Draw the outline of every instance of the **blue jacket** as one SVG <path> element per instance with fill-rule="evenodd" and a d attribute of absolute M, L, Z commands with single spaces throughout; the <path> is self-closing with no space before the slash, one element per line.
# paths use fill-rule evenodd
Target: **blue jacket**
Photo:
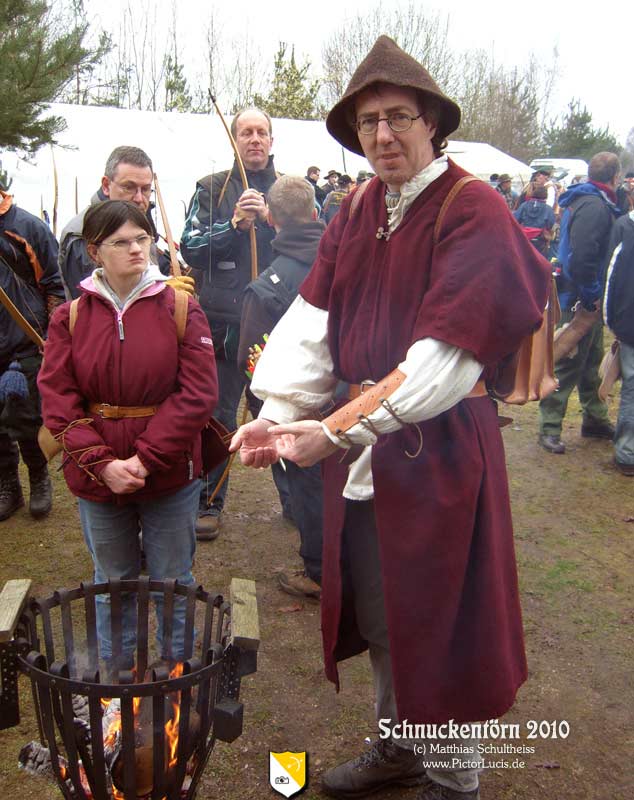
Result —
<path fill-rule="evenodd" d="M 563 209 L 558 256 L 563 268 L 564 280 L 560 286 L 560 302 L 563 310 L 570 310 L 578 298 L 588 310 L 602 295 L 606 268 L 609 256 L 609 244 L 612 227 L 620 212 L 617 207 L 600 188 L 592 182 L 572 185 L 559 199 L 559 205 Z"/>
<path fill-rule="evenodd" d="M 551 230 L 555 223 L 555 216 L 551 207 L 547 204 L 545 200 L 529 199 L 520 205 L 519 207 L 513 214 L 522 227 L 531 227 Z"/>

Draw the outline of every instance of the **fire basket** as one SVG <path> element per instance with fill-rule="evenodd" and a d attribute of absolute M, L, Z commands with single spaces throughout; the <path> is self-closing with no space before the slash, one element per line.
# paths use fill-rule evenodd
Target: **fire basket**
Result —
<path fill-rule="evenodd" d="M 254 582 L 234 579 L 231 585 L 231 603 L 199 586 L 183 586 L 174 581 L 160 582 L 144 578 L 96 584 L 84 583 L 75 589 L 58 591 L 44 599 L 28 599 L 29 581 L 9 581 L 0 595 L 0 659 L 2 687 L 0 698 L 0 728 L 11 728 L 19 723 L 18 674 L 29 675 L 40 739 L 23 747 L 19 763 L 31 772 L 47 774 L 56 781 L 66 800 L 190 800 L 195 797 L 203 772 L 216 740 L 231 742 L 241 734 L 243 710 L 239 697 L 241 677 L 255 672 L 259 637 Z M 136 621 L 135 666 L 103 660 L 97 635 L 96 602 L 109 602 L 113 654 L 122 653 L 122 607 L 132 608 Z M 185 607 L 184 654 L 180 663 L 171 658 L 175 604 Z M 162 650 L 156 651 L 151 605 L 158 602 L 163 608 Z"/>

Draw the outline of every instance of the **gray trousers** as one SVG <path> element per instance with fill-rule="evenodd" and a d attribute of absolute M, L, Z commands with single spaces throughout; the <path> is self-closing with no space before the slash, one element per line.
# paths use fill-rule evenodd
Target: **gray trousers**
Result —
<path fill-rule="evenodd" d="M 346 518 L 343 536 L 349 564 L 357 623 L 361 634 L 368 643 L 375 690 L 377 720 L 391 720 L 393 725 L 399 721 L 393 686 L 391 657 L 384 605 L 380 560 L 373 505 L 373 501 L 361 502 L 347 500 Z M 437 741 L 417 739 L 397 739 L 393 743 L 412 750 L 415 744 L 425 745 L 426 756 L 421 756 L 429 765 L 427 773 L 431 780 L 455 790 L 465 792 L 477 789 L 479 769 L 471 768 L 446 769 L 442 762 L 452 762 L 454 757 L 450 755 L 430 755 L 430 744 L 449 744 L 452 740 Z M 462 747 L 460 760 L 473 762 L 481 760 L 477 752 L 478 739 L 453 740 Z M 410 720 L 422 724 L 425 720 Z M 470 754 L 464 752 L 468 747 Z"/>
<path fill-rule="evenodd" d="M 618 462 L 627 465 L 634 465 L 634 347 L 621 342 L 619 351 L 622 377 L 622 384 L 620 396 L 620 402 L 615 437 L 615 457 Z"/>

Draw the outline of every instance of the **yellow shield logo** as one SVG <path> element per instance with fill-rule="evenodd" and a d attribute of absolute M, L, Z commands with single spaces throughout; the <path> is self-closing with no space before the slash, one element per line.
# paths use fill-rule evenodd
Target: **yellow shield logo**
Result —
<path fill-rule="evenodd" d="M 269 778 L 271 787 L 277 792 L 288 799 L 305 788 L 307 776 L 307 752 L 288 752 L 276 753 L 269 750 L 270 760 Z"/>

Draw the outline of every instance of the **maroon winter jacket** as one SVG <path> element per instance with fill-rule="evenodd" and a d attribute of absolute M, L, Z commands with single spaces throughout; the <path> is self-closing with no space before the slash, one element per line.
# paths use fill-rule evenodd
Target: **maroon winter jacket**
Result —
<path fill-rule="evenodd" d="M 84 294 L 79 302 L 77 318 L 72 337 L 69 331 L 70 302 L 57 309 L 50 322 L 44 360 L 38 378 L 44 423 L 55 436 L 64 431 L 64 474 L 71 493 L 95 501 L 131 502 L 173 493 L 201 473 L 200 431 L 214 410 L 218 395 L 214 350 L 206 317 L 195 300 L 189 299 L 187 322 L 182 344 L 178 344 L 174 314 L 174 291 L 160 281 L 150 286 L 122 313 L 120 327 L 117 309 L 96 292 L 91 278 L 82 283 Z M 131 494 L 115 495 L 99 478 L 108 461 L 128 458 L 136 453 L 150 473 L 142 489 Z M 87 411 L 89 401 L 124 406 L 161 406 L 152 417 L 105 419 Z"/>

